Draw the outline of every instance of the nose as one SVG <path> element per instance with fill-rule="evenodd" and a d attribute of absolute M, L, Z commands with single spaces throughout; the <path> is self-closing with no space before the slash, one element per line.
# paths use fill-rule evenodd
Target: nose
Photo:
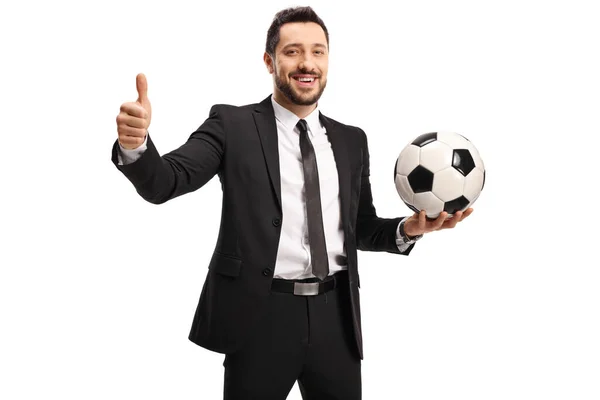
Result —
<path fill-rule="evenodd" d="M 305 53 L 305 54 L 301 60 L 300 59 L 299 67 L 301 70 L 312 71 L 315 69 L 316 65 L 313 55 L 310 53 Z"/>

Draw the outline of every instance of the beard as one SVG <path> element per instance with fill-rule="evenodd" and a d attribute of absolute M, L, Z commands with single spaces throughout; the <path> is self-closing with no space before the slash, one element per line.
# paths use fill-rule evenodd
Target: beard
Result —
<path fill-rule="evenodd" d="M 294 104 L 304 106 L 312 105 L 316 103 L 320 98 L 326 86 L 326 82 L 321 81 L 321 77 L 319 74 L 317 82 L 319 86 L 317 93 L 309 97 L 305 97 L 302 93 L 300 93 L 293 88 L 291 82 L 291 76 L 289 82 L 285 82 L 279 78 L 279 74 L 275 74 L 275 83 L 277 88 Z M 297 73 L 305 74 L 309 73 L 303 71 Z"/>

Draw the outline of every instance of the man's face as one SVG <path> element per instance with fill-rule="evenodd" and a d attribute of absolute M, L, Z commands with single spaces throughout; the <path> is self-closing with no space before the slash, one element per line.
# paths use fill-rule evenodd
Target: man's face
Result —
<path fill-rule="evenodd" d="M 306 23 L 286 23 L 280 29 L 280 39 L 275 50 L 275 60 L 267 55 L 264 57 L 270 72 L 273 73 L 275 86 L 291 103 L 298 105 L 311 105 L 316 103 L 321 96 L 326 86 L 328 66 L 328 52 L 327 41 L 323 29 L 316 23 L 310 22 Z"/>

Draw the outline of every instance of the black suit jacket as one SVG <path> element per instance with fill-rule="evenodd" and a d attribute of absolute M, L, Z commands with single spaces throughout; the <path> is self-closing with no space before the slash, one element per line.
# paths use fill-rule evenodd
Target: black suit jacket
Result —
<path fill-rule="evenodd" d="M 112 162 L 132 183 L 139 194 L 149 202 L 159 204 L 202 187 L 216 174 L 220 179 L 223 195 L 220 231 L 201 294 L 189 336 L 191 341 L 207 349 L 221 353 L 231 353 L 241 347 L 248 334 L 263 314 L 274 273 L 282 221 L 286 217 L 282 213 L 277 127 L 270 96 L 260 103 L 239 107 L 228 105 L 213 105 L 207 120 L 191 135 L 185 144 L 161 157 L 148 134 L 147 149 L 137 161 L 128 165 L 117 165 L 118 141 L 113 144 Z M 358 354 L 363 358 L 357 259 L 357 250 L 399 252 L 395 242 L 396 231 L 400 218 L 390 219 L 379 218 L 374 208 L 369 180 L 369 154 L 365 133 L 359 128 L 342 124 L 320 114 L 320 119 L 325 127 L 333 151 L 339 178 L 339 191 L 350 287 L 350 306 L 352 310 L 354 333 Z"/>

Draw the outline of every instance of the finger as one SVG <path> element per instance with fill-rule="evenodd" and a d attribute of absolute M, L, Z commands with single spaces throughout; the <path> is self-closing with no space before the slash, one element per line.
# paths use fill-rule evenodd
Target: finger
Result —
<path fill-rule="evenodd" d="M 128 149 L 133 149 L 138 147 L 144 143 L 145 138 L 141 137 L 125 136 L 120 136 L 119 139 L 119 143 L 124 147 Z"/>
<path fill-rule="evenodd" d="M 125 113 L 131 116 L 141 118 L 147 119 L 148 118 L 148 114 L 144 108 L 138 103 L 133 102 L 129 102 L 121 105 L 120 111 Z"/>
<path fill-rule="evenodd" d="M 136 76 L 136 88 L 137 86 L 138 97 L 137 102 L 143 105 L 149 103 L 149 98 L 148 100 L 147 93 L 148 87 L 147 80 L 144 74 L 141 73 Z"/>
<path fill-rule="evenodd" d="M 463 215 L 461 220 L 463 220 L 468 217 L 468 216 L 472 214 L 473 210 L 473 208 L 468 208 L 468 209 L 464 211 Z"/>
<path fill-rule="evenodd" d="M 143 118 L 135 117 L 121 111 L 117 117 L 117 125 L 122 126 L 127 126 L 137 128 L 141 128 L 145 129 L 147 125 L 147 120 Z"/>
<path fill-rule="evenodd" d="M 444 211 L 440 213 L 436 220 L 433 221 L 432 226 L 433 224 L 432 229 L 435 230 L 439 230 L 442 226 L 447 218 L 448 214 L 448 213 Z"/>
<path fill-rule="evenodd" d="M 444 226 L 444 228 L 454 228 L 459 221 L 461 221 L 462 216 L 463 212 L 459 211 L 454 214 L 453 215 L 451 218 L 447 219 L 447 221 Z"/>
<path fill-rule="evenodd" d="M 146 129 L 137 128 L 125 126 L 120 126 L 118 130 L 119 137 L 125 136 L 138 137 L 145 137 L 146 133 Z"/>
<path fill-rule="evenodd" d="M 421 231 L 425 231 L 426 225 L 426 212 L 425 210 L 421 210 L 419 214 L 418 222 L 419 230 Z"/>
<path fill-rule="evenodd" d="M 408 218 L 407 221 L 415 222 L 418 227 L 419 223 L 419 213 L 416 212 Z"/>

